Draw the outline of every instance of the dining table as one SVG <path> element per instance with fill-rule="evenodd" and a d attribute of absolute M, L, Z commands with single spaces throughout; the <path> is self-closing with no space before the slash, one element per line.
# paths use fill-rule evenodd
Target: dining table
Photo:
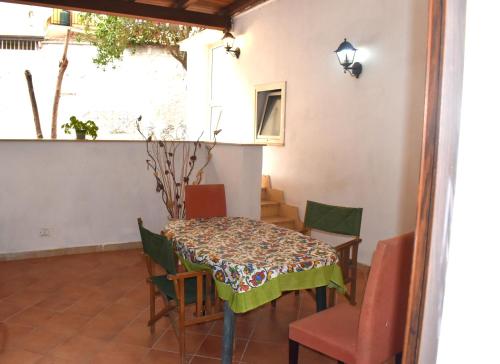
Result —
<path fill-rule="evenodd" d="M 175 244 L 179 257 L 188 270 L 210 269 L 212 273 L 218 295 L 224 302 L 224 330 L 222 342 L 222 363 L 227 364 L 232 362 L 235 314 L 244 313 L 275 300 L 285 292 L 316 288 L 316 307 L 318 311 L 326 309 L 326 287 L 336 288 L 339 293 L 345 292 L 338 255 L 334 248 L 327 243 L 287 228 L 244 217 L 214 217 L 203 219 L 173 220 L 168 223 L 165 233 Z"/>

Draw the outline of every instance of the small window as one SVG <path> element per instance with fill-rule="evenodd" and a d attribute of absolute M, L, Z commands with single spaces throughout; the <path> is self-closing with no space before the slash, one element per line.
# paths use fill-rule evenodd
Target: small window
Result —
<path fill-rule="evenodd" d="M 255 91 L 255 142 L 260 144 L 275 145 L 284 145 L 285 110 L 285 89 L 286 84 L 284 83 L 271 84 L 256 86 Z"/>

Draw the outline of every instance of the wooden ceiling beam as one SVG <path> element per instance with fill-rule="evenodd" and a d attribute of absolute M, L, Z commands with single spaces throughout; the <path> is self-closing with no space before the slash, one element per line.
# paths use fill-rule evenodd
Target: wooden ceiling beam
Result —
<path fill-rule="evenodd" d="M 268 0 L 235 0 L 233 3 L 221 9 L 220 14 L 228 15 L 229 16 L 233 16 L 267 1 Z"/>
<path fill-rule="evenodd" d="M 120 0 L 30 0 L 26 1 L 22 0 L 0 0 L 6 2 L 39 6 L 100 13 L 111 15 L 139 18 L 170 23 L 186 24 L 189 25 L 221 30 L 230 28 L 231 18 L 229 14 L 209 14 L 191 11 L 180 8 L 152 5 Z"/>
<path fill-rule="evenodd" d="M 177 0 L 175 1 L 176 3 L 176 7 L 181 9 L 185 9 L 187 6 L 187 2 L 188 4 L 189 0 Z"/>

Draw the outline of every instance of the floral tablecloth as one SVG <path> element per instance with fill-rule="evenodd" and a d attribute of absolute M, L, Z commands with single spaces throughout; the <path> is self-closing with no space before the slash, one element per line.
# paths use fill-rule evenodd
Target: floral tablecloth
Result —
<path fill-rule="evenodd" d="M 293 282 L 286 282 L 283 287 L 271 289 L 254 302 L 244 303 L 237 311 L 247 310 L 249 306 L 254 306 L 278 297 L 283 290 L 310 288 L 331 283 L 338 287 L 343 287 L 341 273 L 337 266 L 338 258 L 334 248 L 325 243 L 289 229 L 241 217 L 224 217 L 205 219 L 179 220 L 171 221 L 167 227 L 166 234 L 175 241 L 179 254 L 187 264 L 209 267 L 212 271 L 216 282 L 231 288 L 233 295 L 250 293 L 258 288 L 262 291 L 271 282 L 278 282 L 277 278 L 294 273 Z M 312 275 L 317 272 L 320 277 L 312 277 Z M 328 268 L 327 273 L 320 268 Z M 226 291 L 226 296 L 232 294 Z M 309 272 L 309 274 L 299 274 Z"/>

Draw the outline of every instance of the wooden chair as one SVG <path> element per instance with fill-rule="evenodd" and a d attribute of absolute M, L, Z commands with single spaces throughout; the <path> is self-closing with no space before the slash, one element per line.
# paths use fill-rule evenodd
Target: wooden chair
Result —
<path fill-rule="evenodd" d="M 341 363 L 372 364 L 384 363 L 396 354 L 396 363 L 400 362 L 403 345 L 407 304 L 409 291 L 414 239 L 414 233 L 409 233 L 404 235 L 387 240 L 379 242 L 375 251 L 362 305 L 360 309 L 346 303 L 341 304 L 292 323 L 289 327 L 289 364 L 296 364 L 298 360 L 299 343 L 336 359 Z"/>
<path fill-rule="evenodd" d="M 223 313 L 217 310 L 221 305 L 213 288 L 211 272 L 207 270 L 187 272 L 179 272 L 179 266 L 173 242 L 165 237 L 151 232 L 144 227 L 140 217 L 138 221 L 145 259 L 149 275 L 147 281 L 150 287 L 150 317 L 148 324 L 153 331 L 155 322 L 161 318 L 168 315 L 171 310 L 178 309 L 178 323 L 172 323 L 179 341 L 179 347 L 181 360 L 183 364 L 186 355 L 185 328 L 193 325 L 223 318 Z M 155 306 L 155 298 L 160 295 L 164 299 L 165 307 L 157 313 Z M 195 304 L 195 313 L 193 318 L 186 318 L 186 306 L 190 304 Z M 156 275 L 154 271 L 155 264 L 164 269 L 165 274 Z M 211 302 L 214 295 L 215 302 Z"/>
<path fill-rule="evenodd" d="M 220 217 L 224 217 L 227 215 L 226 208 L 225 189 L 223 184 L 213 184 L 211 185 L 187 185 L 185 188 L 185 199 L 186 219 Z"/>
<path fill-rule="evenodd" d="M 362 208 L 353 208 L 328 205 L 311 201 L 307 201 L 304 223 L 305 227 L 304 233 L 311 235 L 311 229 L 353 237 L 354 239 L 334 247 L 339 255 L 339 264 L 342 270 L 345 285 L 350 284 L 349 292 L 346 295 L 352 305 L 356 303 L 357 264 L 358 247 L 361 242 L 360 235 L 362 216 Z M 333 305 L 335 292 L 331 289 L 330 294 L 330 305 Z"/>

